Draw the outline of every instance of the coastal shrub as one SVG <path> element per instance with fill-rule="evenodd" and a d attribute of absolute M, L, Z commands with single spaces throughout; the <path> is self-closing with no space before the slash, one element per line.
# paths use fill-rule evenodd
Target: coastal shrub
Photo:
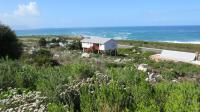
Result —
<path fill-rule="evenodd" d="M 122 63 L 106 63 L 106 67 L 110 68 L 114 68 L 121 67 L 122 67 L 122 68 L 126 65 Z"/>
<path fill-rule="evenodd" d="M 89 78 L 93 76 L 95 71 L 94 70 L 93 68 L 88 69 L 90 68 L 86 68 L 90 66 L 88 66 L 80 70 L 81 71 L 80 74 L 80 79 Z"/>
<path fill-rule="evenodd" d="M 84 63 L 80 63 L 80 62 L 78 63 L 73 63 L 69 65 L 61 66 L 57 68 L 48 67 L 45 69 L 38 69 L 40 70 L 39 73 L 40 73 L 36 84 L 37 88 L 37 90 L 42 92 L 45 96 L 48 96 L 50 102 L 54 102 L 58 103 L 59 102 L 63 102 L 59 100 L 60 98 L 59 96 L 60 94 L 58 90 L 59 87 L 66 84 L 71 83 L 75 80 L 79 80 L 84 76 L 89 76 L 94 74 L 94 73 L 90 66 Z M 89 71 L 90 70 L 92 71 Z"/>
<path fill-rule="evenodd" d="M 161 85 L 160 83 L 157 87 L 156 85 L 156 91 L 158 90 L 158 86 L 160 90 L 162 90 L 164 89 L 163 87 L 165 86 L 165 92 L 163 92 L 161 93 L 165 96 L 163 98 L 163 96 L 159 98 L 160 100 L 165 99 L 163 103 L 163 110 L 166 111 L 199 111 L 199 106 L 200 104 L 198 100 L 200 94 L 199 93 L 200 91 L 199 86 L 200 88 L 199 84 L 198 84 L 194 82 L 189 82 L 185 81 L 187 82 L 177 83 L 179 84 L 171 83 L 163 83 L 161 87 L 160 85 Z M 157 95 L 161 95 L 160 91 Z"/>
<path fill-rule="evenodd" d="M 166 71 L 162 71 L 161 74 L 162 75 L 164 79 L 171 80 L 176 79 L 174 78 L 178 78 L 178 74 L 174 71 L 172 70 L 168 70 Z"/>
<path fill-rule="evenodd" d="M 16 71 L 16 76 L 15 78 L 16 82 L 16 86 L 22 88 L 28 88 L 32 90 L 35 90 L 36 88 L 36 83 L 38 79 L 39 76 L 38 75 L 37 71 L 38 69 L 34 67 L 32 67 L 28 65 L 23 65 L 21 69 L 17 72 Z"/>
<path fill-rule="evenodd" d="M 28 88 L 34 90 L 36 89 L 40 91 L 44 94 L 49 97 L 50 101 L 59 101 L 58 99 L 56 90 L 59 85 L 67 84 L 67 83 L 76 79 L 79 79 L 76 77 L 81 77 L 82 75 L 86 77 L 90 77 L 94 74 L 94 70 L 91 70 L 91 68 L 89 65 L 82 63 L 74 63 L 69 65 L 57 67 L 40 67 L 27 65 L 18 61 L 6 60 L 0 60 L 0 87 L 1 89 L 5 89 L 9 87 L 16 88 Z"/>
<path fill-rule="evenodd" d="M 48 105 L 48 112 L 66 112 L 65 108 L 64 110 L 64 105 L 60 104 L 52 103 Z"/>
<path fill-rule="evenodd" d="M 79 41 L 73 41 L 72 44 L 71 44 L 68 46 L 70 50 L 81 50 L 82 49 L 81 42 Z"/>
<path fill-rule="evenodd" d="M 41 47 L 45 47 L 47 43 L 46 39 L 44 38 L 40 38 L 38 42 L 38 45 Z"/>
<path fill-rule="evenodd" d="M 67 71 L 66 73 L 62 73 L 62 71 L 59 71 L 59 68 L 58 70 L 49 68 L 49 69 L 46 70 L 42 72 L 44 74 L 40 74 L 40 76 L 37 81 L 36 86 L 38 91 L 41 91 L 44 95 L 48 97 L 48 99 L 50 102 L 54 102 L 59 103 L 59 100 L 57 88 L 59 85 L 66 84 L 68 81 Z"/>
<path fill-rule="evenodd" d="M 126 55 L 127 53 L 128 56 L 133 55 L 137 53 L 141 52 L 139 48 L 135 47 L 131 47 L 133 48 L 119 48 L 117 49 L 118 53 L 119 56 L 124 55 Z"/>
<path fill-rule="evenodd" d="M 200 86 L 197 84 L 193 82 L 191 82 L 177 83 L 179 84 L 167 82 L 165 83 L 160 83 L 156 85 L 155 86 L 155 98 L 157 103 L 162 111 L 167 111 L 165 112 L 172 111 L 188 111 L 186 112 L 194 111 L 198 111 L 200 110 L 199 108 L 200 102 L 199 104 L 198 99 L 200 92 Z"/>
<path fill-rule="evenodd" d="M 54 38 L 50 41 L 53 43 L 57 43 L 66 41 L 65 40 L 64 37 L 57 37 L 59 38 Z"/>
<path fill-rule="evenodd" d="M 49 66 L 53 65 L 53 56 L 49 50 L 43 49 L 41 49 L 38 51 L 37 52 L 33 57 L 32 55 L 33 62 L 35 65 L 40 66 Z"/>
<path fill-rule="evenodd" d="M 54 38 L 50 41 L 53 43 L 57 43 L 57 42 L 56 38 Z"/>
<path fill-rule="evenodd" d="M 100 86 L 97 84 L 90 85 L 86 85 L 83 87 L 82 87 L 80 91 L 81 95 L 81 109 L 84 111 L 106 111 L 104 112 L 111 111 L 120 111 L 129 110 L 134 111 L 135 109 L 135 105 L 133 97 L 130 93 L 120 86 L 116 81 L 112 81 L 109 85 L 106 85 L 104 84 Z M 91 90 L 90 92 L 91 88 L 93 88 L 92 91 Z"/>
<path fill-rule="evenodd" d="M 80 79 L 89 78 L 93 76 L 95 71 L 95 68 L 91 65 L 86 62 L 82 62 L 78 61 L 79 62 L 75 62 L 75 63 L 70 65 L 68 69 L 70 69 L 70 72 L 74 79 Z"/>
<path fill-rule="evenodd" d="M 148 61 L 149 66 L 151 66 L 151 68 L 157 71 L 159 72 L 157 73 L 160 73 L 163 77 L 164 78 L 168 80 L 174 79 L 180 77 L 192 77 L 196 75 L 200 74 L 200 67 L 195 65 L 188 64 L 179 62 L 177 63 L 165 61 L 155 62 Z"/>
<path fill-rule="evenodd" d="M 159 111 L 159 108 L 153 97 L 155 93 L 153 88 L 149 83 L 145 82 L 145 74 L 141 72 L 140 72 L 135 69 L 131 67 L 123 68 L 111 68 L 108 72 L 111 78 L 112 76 L 111 82 L 108 83 L 110 84 L 104 84 L 100 86 L 98 85 L 100 84 L 90 84 L 86 85 L 80 90 L 81 96 L 81 106 L 83 111 Z"/>
<path fill-rule="evenodd" d="M 7 56 L 12 59 L 17 59 L 21 56 L 22 50 L 22 45 L 18 40 L 16 35 L 14 31 L 13 31 L 7 26 L 0 24 L 0 58 L 5 58 Z"/>
<path fill-rule="evenodd" d="M 21 62 L 8 60 L 0 60 L 0 88 L 5 89 L 9 87 L 13 87 L 13 88 L 17 87 L 34 89 L 35 87 L 35 83 L 37 79 L 37 75 L 36 72 L 38 70 L 33 67 L 27 65 L 23 65 Z"/>
<path fill-rule="evenodd" d="M 2 59 L 1 61 L 0 59 L 0 88 L 5 89 L 8 87 L 15 87 L 16 83 L 15 76 L 16 78 L 16 71 L 17 71 L 19 70 L 21 65 L 17 62 L 14 62 L 10 60 L 6 60 Z"/>
<path fill-rule="evenodd" d="M 39 66 L 34 66 L 31 64 L 23 63 L 23 59 L 15 61 L 7 59 L 0 59 L 0 89 L 5 92 L 2 96 L 0 91 L 0 100 L 9 97 L 10 93 L 5 91 L 7 87 L 20 88 L 19 93 L 22 93 L 23 88 L 30 90 L 36 90 L 41 92 L 43 96 L 47 97 L 46 103 L 48 104 L 48 111 L 54 112 L 76 111 L 80 109 L 84 112 L 102 111 L 105 112 L 130 112 L 134 111 L 143 112 L 152 112 L 191 111 L 199 112 L 200 98 L 200 85 L 193 80 L 174 83 L 170 80 L 179 77 L 191 76 L 200 74 L 200 70 L 198 66 L 194 66 L 189 64 L 168 62 L 155 62 L 147 59 L 150 53 L 146 52 L 133 53 L 131 49 L 123 51 L 123 55 L 130 51 L 130 55 L 126 56 L 134 61 L 122 64 L 105 63 L 101 63 L 104 67 L 103 74 L 98 74 L 98 76 L 104 77 L 108 76 L 109 80 L 104 82 L 99 78 L 93 78 L 97 77 L 96 70 L 100 63 L 91 62 L 89 64 L 89 59 L 83 60 L 74 57 L 70 63 L 62 66 L 55 67 L 43 65 L 47 62 L 52 59 L 52 54 L 47 50 L 42 49 L 31 58 L 39 57 L 45 57 L 44 61 L 38 61 L 40 62 Z M 151 83 L 144 80 L 148 77 L 147 73 L 140 71 L 134 66 L 142 63 L 146 63 L 150 68 L 158 72 L 165 79 L 159 82 Z M 61 94 L 65 93 L 69 91 L 66 97 L 61 95 Z M 63 89 L 62 86 L 68 86 L 69 89 Z M 79 97 L 74 97 L 77 93 Z M 0 103 L 0 108 L 4 108 L 3 107 Z M 47 63 L 47 65 L 51 65 L 51 63 Z M 88 83 L 84 83 L 85 81 L 89 81 Z M 70 90 L 76 90 L 74 92 Z M 102 59 L 97 57 L 95 58 Z"/>

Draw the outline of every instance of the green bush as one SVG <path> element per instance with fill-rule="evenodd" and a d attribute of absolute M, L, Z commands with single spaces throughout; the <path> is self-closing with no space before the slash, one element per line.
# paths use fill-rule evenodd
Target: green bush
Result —
<path fill-rule="evenodd" d="M 49 67 L 45 69 L 38 69 L 40 70 L 39 72 L 40 74 L 38 78 L 36 86 L 37 86 L 37 90 L 42 92 L 45 96 L 48 96 L 49 100 L 49 101 L 54 102 L 61 102 L 59 96 L 60 92 L 59 94 L 58 88 L 63 85 L 70 83 L 71 83 L 75 80 L 78 80 L 84 77 L 91 77 L 89 76 L 94 74 L 92 71 L 94 70 L 89 71 L 90 68 L 92 68 L 88 65 L 84 63 L 73 63 L 73 64 L 62 66 L 58 68 L 55 68 Z"/>
<path fill-rule="evenodd" d="M 130 112 L 134 111 L 143 112 L 169 112 L 173 111 L 177 112 L 182 111 L 186 112 L 193 111 L 199 112 L 200 98 L 200 86 L 196 81 L 191 79 L 192 76 L 200 74 L 200 70 L 198 66 L 194 66 L 189 64 L 168 62 L 153 62 L 146 59 L 152 53 L 133 52 L 132 49 L 119 51 L 125 53 L 130 52 L 129 58 L 136 59 L 128 63 L 121 64 L 103 63 L 104 69 L 103 74 L 96 74 L 97 68 L 98 64 L 92 64 L 87 61 L 79 60 L 72 61 L 70 64 L 56 67 L 46 66 L 51 64 L 52 56 L 48 50 L 41 49 L 37 54 L 31 57 L 40 66 L 33 66 L 19 61 L 5 60 L 0 60 L 0 88 L 4 90 L 9 87 L 24 88 L 30 90 L 36 90 L 42 92 L 42 95 L 48 98 L 45 103 L 48 103 L 48 111 L 52 112 L 76 111 L 80 109 L 84 112 L 100 111 L 105 112 Z M 150 69 L 154 70 L 165 79 L 152 83 L 145 81 L 148 76 L 148 74 L 144 72 L 138 71 L 136 65 L 143 63 L 147 63 Z M 188 78 L 189 81 L 179 81 L 174 84 L 171 80 L 180 77 Z M 6 94 L 11 94 L 6 92 L 2 96 L 0 91 L 0 98 L 7 98 Z M 108 81 L 102 81 L 100 77 L 109 77 Z M 38 60 L 37 58 L 43 58 Z M 63 93 L 67 93 L 62 96 Z"/>
<path fill-rule="evenodd" d="M 121 67 L 122 69 L 125 65 L 126 64 L 119 63 L 108 63 L 105 65 L 109 68 L 116 68 Z"/>
<path fill-rule="evenodd" d="M 115 81 L 113 81 L 108 85 L 104 85 L 106 84 L 99 86 L 98 84 L 90 85 L 85 85 L 85 86 L 81 88 L 81 109 L 84 111 L 94 111 L 113 112 L 119 112 L 127 110 L 134 111 L 136 107 L 136 105 L 134 101 L 134 99 L 131 93 L 127 91 L 123 88 L 120 87 L 122 86 Z M 89 91 L 87 90 L 91 90 L 92 87 L 94 91 Z"/>
<path fill-rule="evenodd" d="M 0 58 L 3 58 L 1 57 L 5 58 L 7 56 L 10 58 L 14 59 L 18 59 L 21 55 L 22 51 L 22 44 L 20 43 L 19 42 L 16 35 L 14 31 L 13 31 L 7 26 L 0 24 Z"/>
<path fill-rule="evenodd" d="M 72 50 L 81 50 L 82 49 L 81 42 L 79 41 L 73 41 L 72 44 L 69 45 L 69 49 Z"/>
<path fill-rule="evenodd" d="M 32 67 L 27 65 L 23 65 L 23 64 L 17 61 L 16 62 L 9 60 L 0 60 L 0 88 L 5 89 L 9 87 L 18 87 L 34 89 L 35 87 L 35 83 L 37 79 L 37 74 L 36 74 L 37 69 L 33 68 Z"/>
<path fill-rule="evenodd" d="M 50 52 L 50 51 L 45 49 L 41 49 L 38 51 L 37 52 L 35 55 L 33 55 L 32 59 L 33 57 L 33 63 L 38 66 L 49 66 L 53 65 L 53 56 Z"/>
<path fill-rule="evenodd" d="M 48 112 L 66 112 L 66 110 L 65 110 L 63 105 L 62 104 L 58 104 L 52 103 L 53 104 L 49 104 L 48 107 Z"/>
<path fill-rule="evenodd" d="M 41 47 L 45 47 L 47 43 L 46 39 L 44 38 L 40 38 L 38 42 L 38 45 Z"/>
<path fill-rule="evenodd" d="M 175 111 L 179 112 L 180 111 L 190 112 L 197 111 L 195 112 L 200 111 L 199 104 L 200 106 L 200 102 L 198 102 L 198 100 L 200 93 L 200 87 L 198 84 L 191 82 L 186 82 L 177 84 L 173 83 L 166 82 L 168 83 L 161 83 L 155 86 L 155 98 L 157 103 L 162 111 L 170 112 L 171 111 Z"/>

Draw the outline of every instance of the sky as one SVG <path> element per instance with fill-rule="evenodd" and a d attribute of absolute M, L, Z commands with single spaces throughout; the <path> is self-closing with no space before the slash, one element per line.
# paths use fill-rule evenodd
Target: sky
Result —
<path fill-rule="evenodd" d="M 200 25 L 200 0 L 0 0 L 0 22 L 4 24 L 8 25 L 14 29 L 26 29 L 49 28 L 55 28 L 88 27 L 102 27 L 129 26 L 160 26 L 183 25 Z"/>

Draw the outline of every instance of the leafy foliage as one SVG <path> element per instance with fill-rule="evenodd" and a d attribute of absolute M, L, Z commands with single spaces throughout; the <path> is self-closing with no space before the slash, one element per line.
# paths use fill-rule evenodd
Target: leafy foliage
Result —
<path fill-rule="evenodd" d="M 82 49 L 81 44 L 81 42 L 79 41 L 73 41 L 71 45 L 69 45 L 69 49 L 72 50 L 81 50 Z"/>
<path fill-rule="evenodd" d="M 0 24 L 0 59 L 1 57 L 5 58 L 7 56 L 10 58 L 14 59 L 18 59 L 21 55 L 22 51 L 22 44 L 19 43 L 16 35 L 14 31 L 13 31 L 7 26 Z"/>
<path fill-rule="evenodd" d="M 48 112 L 66 112 L 66 110 L 64 109 L 62 104 L 58 104 L 52 103 L 53 104 L 49 104 L 48 107 Z"/>
<path fill-rule="evenodd" d="M 45 49 L 41 49 L 38 51 L 37 52 L 32 58 L 33 58 L 33 63 L 37 65 L 38 66 L 49 66 L 53 65 L 53 57 L 51 53 L 49 53 L 51 52 Z"/>
<path fill-rule="evenodd" d="M 40 38 L 39 42 L 38 40 L 38 45 L 42 47 L 45 47 L 47 43 L 46 39 L 44 38 Z"/>
<path fill-rule="evenodd" d="M 0 59 L 0 88 L 3 89 L 4 93 L 9 95 L 4 95 L 0 96 L 2 99 L 9 96 L 10 93 L 6 93 L 6 89 L 9 87 L 40 91 L 43 95 L 47 97 L 48 111 L 52 112 L 56 111 L 60 112 L 71 111 L 76 111 L 91 112 L 95 111 L 110 112 L 132 112 L 136 111 L 141 112 L 169 112 L 173 111 L 178 112 L 182 111 L 187 112 L 193 111 L 196 112 L 200 111 L 200 83 L 192 79 L 194 76 L 198 76 L 200 74 L 200 70 L 198 66 L 182 63 L 164 62 L 155 62 L 147 59 L 153 53 L 143 52 L 136 48 L 132 48 L 128 49 L 119 49 L 118 51 L 121 55 L 116 58 L 128 58 L 132 60 L 123 63 L 109 62 L 105 63 L 102 77 L 108 77 L 109 81 L 103 81 L 98 78 L 95 71 L 97 71 L 99 64 L 93 64 L 89 63 L 89 60 L 74 59 L 70 64 L 56 67 L 48 66 L 52 64 L 52 55 L 50 51 L 43 49 L 39 50 L 32 58 L 36 66 L 19 60 L 18 61 L 14 61 L 7 59 Z M 149 65 L 149 69 L 154 70 L 161 76 L 163 77 L 162 81 L 151 83 L 144 80 L 148 77 L 147 73 L 137 70 L 137 64 L 145 63 Z M 176 83 L 172 82 L 173 79 L 188 78 L 188 80 L 180 81 Z M 100 56 L 96 56 L 96 58 L 100 58 Z M 63 87 L 67 85 L 67 89 Z M 88 81 L 88 83 L 83 83 Z M 68 93 L 66 94 L 62 95 L 64 93 Z"/>

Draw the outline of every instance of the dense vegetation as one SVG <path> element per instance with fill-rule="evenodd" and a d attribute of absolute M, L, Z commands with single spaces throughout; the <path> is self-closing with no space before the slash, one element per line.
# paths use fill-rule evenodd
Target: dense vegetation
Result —
<path fill-rule="evenodd" d="M 17 37 L 14 31 L 13 31 L 7 26 L 0 24 L 0 58 L 3 58 L 1 57 L 5 58 L 7 56 L 13 59 L 19 58 L 21 54 L 22 50 L 22 45 L 18 42 Z"/>
<path fill-rule="evenodd" d="M 165 62 L 166 61 L 156 62 L 148 59 L 152 52 L 141 52 L 139 48 L 122 49 L 118 49 L 118 56 L 114 57 L 110 56 L 103 56 L 95 54 L 92 54 L 92 58 L 81 58 L 79 53 L 80 51 L 69 50 L 64 48 L 45 48 L 44 46 L 35 53 L 31 54 L 24 53 L 20 59 L 14 61 L 7 58 L 0 59 L 0 90 L 0 100 L 10 97 L 9 87 L 14 88 L 18 88 L 17 93 L 21 94 L 21 91 L 39 91 L 48 99 L 44 102 L 47 106 L 47 111 L 54 112 L 64 112 L 68 111 L 71 112 L 75 111 L 90 112 L 135 112 L 133 111 L 142 112 L 200 112 L 200 67 L 198 66 L 183 63 Z M 64 54 L 64 58 L 60 56 L 61 61 L 65 61 L 68 60 L 67 64 L 63 64 L 58 66 L 52 66 L 53 54 L 54 51 L 65 53 L 65 51 L 70 52 L 71 59 Z M 145 81 L 148 76 L 148 72 L 154 72 L 158 76 L 155 82 Z M 149 68 L 147 72 L 139 71 L 137 67 L 141 64 L 147 64 Z M 10 104 L 2 105 L 0 101 L 0 108 L 5 109 L 16 106 L 18 105 L 8 105 Z M 110 61 L 114 58 L 115 59 L 126 60 L 124 61 Z M 79 46 L 80 42 L 76 42 L 75 46 Z M 75 49 L 80 47 L 72 47 Z M 109 59 L 103 61 L 104 58 Z"/>
<path fill-rule="evenodd" d="M 47 43 L 45 39 L 46 38 L 40 38 L 39 42 L 38 43 L 39 46 L 44 47 L 45 47 Z"/>
<path fill-rule="evenodd" d="M 43 95 L 48 97 L 47 104 L 48 102 L 48 111 L 69 111 L 80 110 L 84 112 L 97 111 L 101 111 L 105 112 L 114 111 L 118 112 L 125 111 L 160 111 L 165 112 L 178 111 L 176 112 L 184 111 L 188 112 L 193 111 L 199 111 L 200 101 L 200 86 L 198 81 L 186 80 L 175 83 L 171 82 L 171 79 L 178 77 L 192 77 L 193 75 L 200 74 L 200 70 L 199 67 L 181 63 L 174 64 L 173 62 L 160 62 L 156 63 L 151 61 L 145 60 L 151 53 L 132 53 L 130 49 L 119 49 L 119 53 L 130 53 L 129 57 L 142 58 L 142 60 L 135 60 L 131 62 L 127 62 L 124 66 L 106 67 L 105 73 L 108 78 L 108 82 L 99 78 L 96 72 L 98 64 L 94 64 L 92 65 L 85 61 L 77 60 L 73 61 L 71 64 L 58 67 L 43 67 L 33 66 L 22 61 L 15 61 L 2 59 L 0 62 L 1 76 L 0 87 L 6 91 L 7 87 L 27 89 L 29 91 L 41 91 Z M 138 71 L 134 64 L 138 64 L 141 63 L 148 63 L 152 68 L 157 70 L 164 78 L 160 81 L 156 83 L 151 83 L 144 81 L 148 73 Z M 85 83 L 84 81 L 89 79 L 93 81 Z M 77 86 L 81 82 L 82 86 Z M 1 99 L 4 96 L 0 96 Z"/>

